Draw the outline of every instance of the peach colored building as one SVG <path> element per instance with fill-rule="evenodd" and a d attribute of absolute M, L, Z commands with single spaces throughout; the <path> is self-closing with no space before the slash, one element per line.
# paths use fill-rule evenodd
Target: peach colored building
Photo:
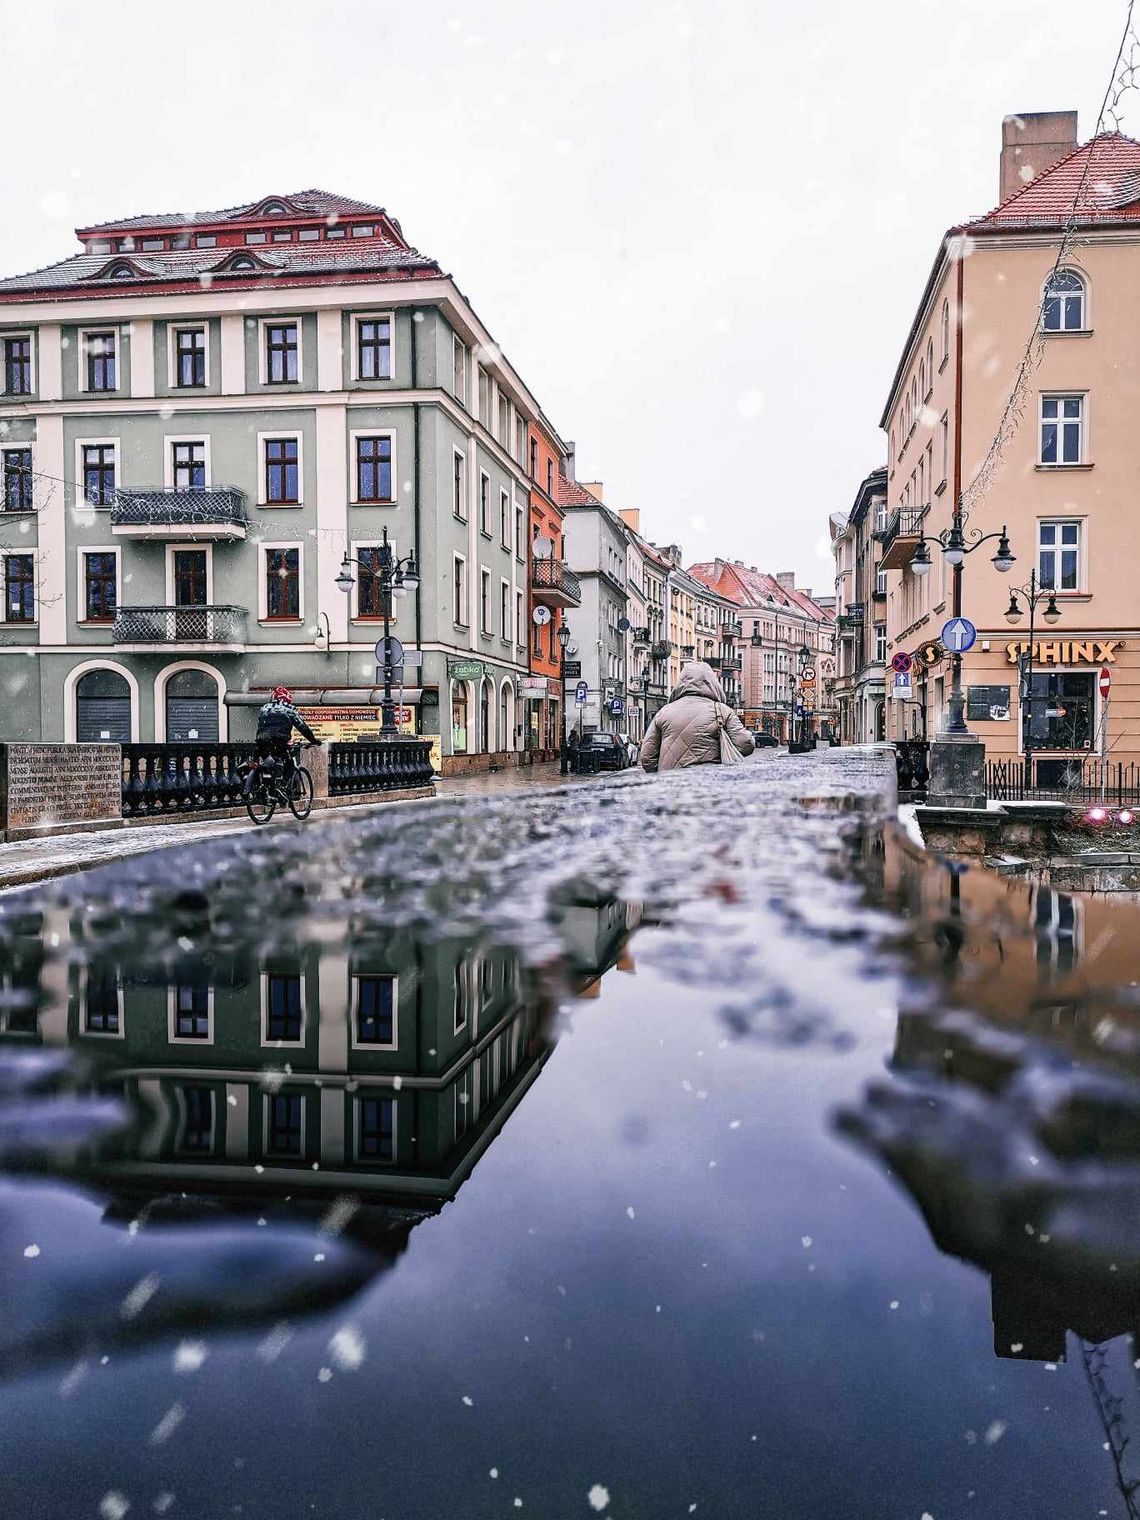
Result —
<path fill-rule="evenodd" d="M 887 736 L 935 735 L 943 725 L 952 672 L 936 641 L 952 609 L 952 575 L 936 537 L 950 528 L 954 501 L 960 497 L 967 512 L 966 540 L 1006 528 L 1016 561 L 1010 574 L 999 574 L 991 562 L 997 540 L 966 555 L 962 613 L 978 627 L 977 643 L 962 659 L 968 727 L 985 742 L 988 759 L 1021 755 L 1030 705 L 1019 700 L 1017 653 L 1029 647 L 1027 613 L 1015 627 L 1005 619 L 1012 591 L 1036 578 L 1055 593 L 1060 619 L 1045 627 L 1038 607 L 1033 643 L 1032 749 L 1050 780 L 1074 760 L 1098 754 L 1103 735 L 1111 760 L 1140 761 L 1140 523 L 1134 505 L 1140 473 L 1140 306 L 1135 296 L 1140 270 L 1140 144 L 1114 132 L 1077 146 L 1075 112 L 1008 119 L 1002 132 L 1001 183 L 1018 187 L 989 214 L 945 233 L 894 377 L 882 419 L 888 442 L 887 507 L 879 537 L 887 585 L 887 654 L 928 652 L 912 674 L 911 691 L 895 697 L 888 667 Z M 912 556 L 924 538 L 933 564 L 926 576 L 913 573 Z M 1096 679 L 1103 665 L 1112 673 L 1111 700 L 1106 713 Z"/>

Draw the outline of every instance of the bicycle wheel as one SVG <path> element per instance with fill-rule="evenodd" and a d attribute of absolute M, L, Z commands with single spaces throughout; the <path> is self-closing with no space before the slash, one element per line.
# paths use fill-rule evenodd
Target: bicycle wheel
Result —
<path fill-rule="evenodd" d="M 273 786 L 258 775 L 254 780 L 245 800 L 248 815 L 255 825 L 267 824 L 271 819 L 275 810 L 277 800 Z"/>
<path fill-rule="evenodd" d="M 313 782 L 310 774 L 304 767 L 297 767 L 290 782 L 288 801 L 289 808 L 295 818 L 300 821 L 307 819 L 311 812 L 313 803 Z"/>

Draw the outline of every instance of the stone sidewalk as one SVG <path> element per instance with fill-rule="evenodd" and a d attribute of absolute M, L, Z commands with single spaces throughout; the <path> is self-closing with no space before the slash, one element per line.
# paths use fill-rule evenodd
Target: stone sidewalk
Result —
<path fill-rule="evenodd" d="M 252 830 L 255 826 L 245 818 L 202 818 L 181 822 L 129 825 L 116 829 L 0 844 L 0 892 L 155 850 Z M 489 796 L 569 785 L 589 785 L 595 777 L 562 777 L 556 762 L 525 768 L 512 767 L 495 773 L 439 781 L 436 799 L 416 799 L 420 804 L 429 806 L 449 798 Z M 410 806 L 412 802 L 390 801 L 337 809 L 336 817 L 351 817 L 354 813 Z M 264 827 L 269 829 L 293 823 L 287 813 Z M 631 779 L 641 772 L 627 772 Z M 335 815 L 321 813 L 322 820 Z"/>

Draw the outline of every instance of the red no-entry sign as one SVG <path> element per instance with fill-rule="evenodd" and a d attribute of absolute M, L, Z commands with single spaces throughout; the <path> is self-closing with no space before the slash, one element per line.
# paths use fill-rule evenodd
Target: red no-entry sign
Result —
<path fill-rule="evenodd" d="M 1106 667 L 1102 667 L 1100 671 L 1098 681 L 1099 691 L 1102 698 L 1106 698 L 1109 694 L 1111 685 L 1111 671 Z"/>

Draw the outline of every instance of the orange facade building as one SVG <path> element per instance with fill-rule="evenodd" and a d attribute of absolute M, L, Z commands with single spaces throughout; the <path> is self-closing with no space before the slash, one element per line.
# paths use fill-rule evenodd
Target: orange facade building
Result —
<path fill-rule="evenodd" d="M 560 681 L 560 648 L 557 637 L 566 609 L 580 605 L 576 579 L 566 566 L 564 551 L 563 512 L 555 497 L 565 446 L 543 418 L 539 425 L 529 425 L 530 525 L 528 564 L 529 597 L 528 620 L 530 677 L 526 684 L 524 747 L 535 759 L 555 757 L 561 744 L 563 699 Z M 549 621 L 535 621 L 536 608 L 549 612 Z"/>

